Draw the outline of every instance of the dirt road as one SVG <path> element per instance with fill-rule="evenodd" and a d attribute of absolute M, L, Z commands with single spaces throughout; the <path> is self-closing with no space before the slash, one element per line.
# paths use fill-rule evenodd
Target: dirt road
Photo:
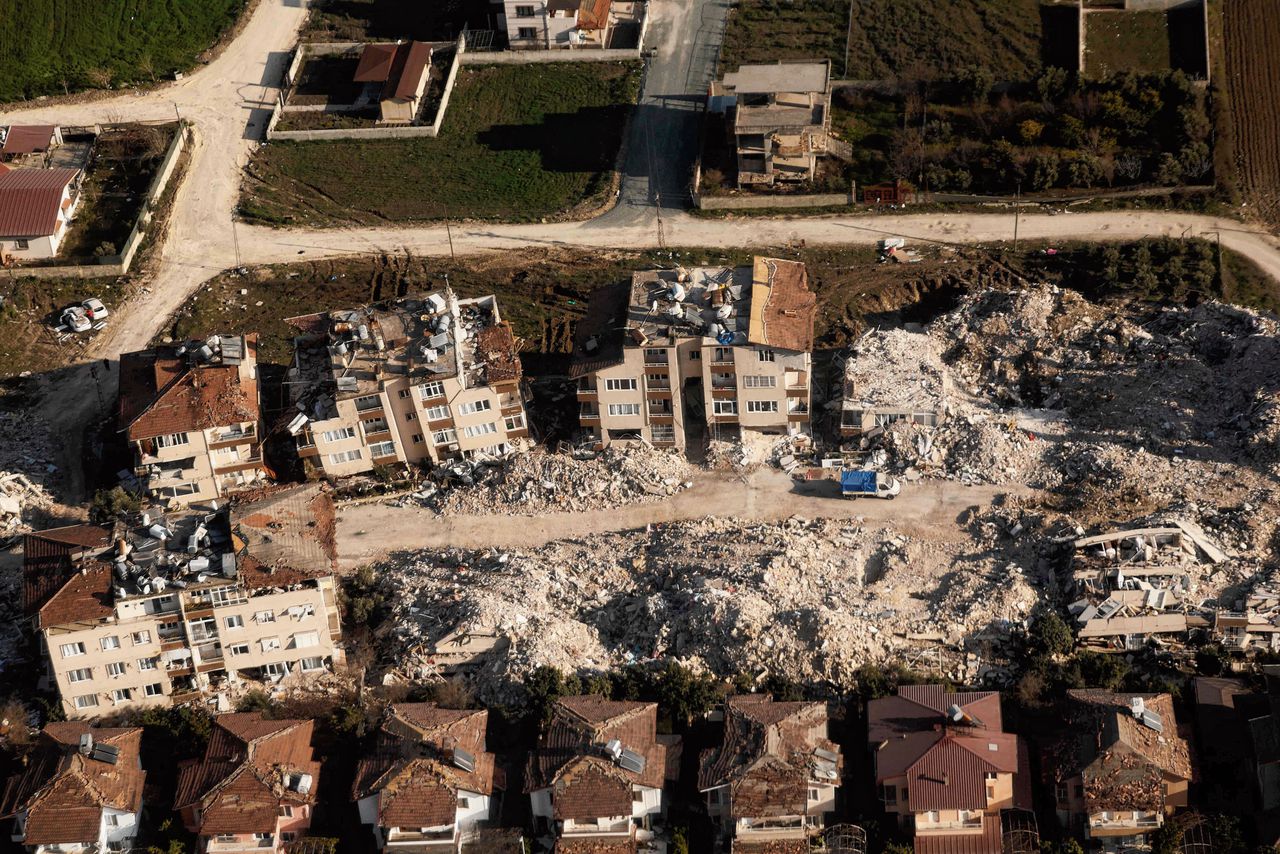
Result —
<path fill-rule="evenodd" d="M 453 547 L 476 548 L 530 548 L 554 540 L 636 528 L 652 523 L 697 519 L 710 515 L 762 521 L 791 517 L 892 519 L 904 533 L 937 536 L 941 530 L 956 528 L 958 517 L 970 507 L 990 505 L 995 496 L 1018 491 L 1009 487 L 978 486 L 968 487 L 949 481 L 926 481 L 904 485 L 903 494 L 893 501 L 840 499 L 825 483 L 797 493 L 790 478 L 774 469 L 760 469 L 744 480 L 734 475 L 718 472 L 704 473 L 692 488 L 662 501 L 600 511 L 552 513 L 533 517 L 514 517 L 503 515 L 438 517 L 430 511 L 411 507 L 396 508 L 381 502 L 347 506 L 339 510 L 337 532 L 340 567 L 346 571 L 398 550 Z"/>

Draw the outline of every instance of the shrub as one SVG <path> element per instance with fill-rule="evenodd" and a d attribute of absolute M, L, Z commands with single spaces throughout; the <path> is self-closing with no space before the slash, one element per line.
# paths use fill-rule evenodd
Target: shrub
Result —
<path fill-rule="evenodd" d="M 118 486 L 108 490 L 99 490 L 92 499 L 89 510 L 89 519 L 96 524 L 105 525 L 125 516 L 137 514 L 141 511 L 142 503 L 140 498 Z"/>

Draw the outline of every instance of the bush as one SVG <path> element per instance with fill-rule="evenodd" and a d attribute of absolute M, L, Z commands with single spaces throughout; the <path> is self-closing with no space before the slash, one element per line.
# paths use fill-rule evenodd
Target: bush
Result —
<path fill-rule="evenodd" d="M 237 711 L 242 713 L 249 712 L 261 712 L 264 716 L 268 716 L 274 712 L 275 708 L 274 702 L 266 692 L 260 689 L 253 689 L 243 695 L 237 704 Z"/>
<path fill-rule="evenodd" d="M 91 522 L 101 525 L 107 525 L 121 518 L 141 512 L 142 502 L 140 498 L 118 486 L 108 490 L 99 490 L 92 499 L 89 510 L 89 517 Z"/>
<path fill-rule="evenodd" d="M 1033 619 L 1028 632 L 1028 643 L 1029 651 L 1037 655 L 1057 656 L 1069 653 L 1073 645 L 1073 638 L 1069 627 L 1056 612 L 1046 610 Z"/>

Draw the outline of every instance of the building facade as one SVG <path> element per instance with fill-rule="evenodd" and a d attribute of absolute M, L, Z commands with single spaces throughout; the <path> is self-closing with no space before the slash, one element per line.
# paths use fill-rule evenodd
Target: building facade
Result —
<path fill-rule="evenodd" d="M 785 435 L 809 431 L 811 354 L 816 303 L 803 263 L 757 256 L 751 267 L 636 272 L 629 287 L 612 286 L 596 292 L 576 335 L 571 375 L 576 378 L 580 425 L 603 447 L 617 440 L 643 440 L 655 445 L 684 449 L 693 441 L 740 438 L 745 432 Z"/>
<path fill-rule="evenodd" d="M 209 501 L 266 479 L 269 472 L 262 455 L 256 352 L 257 335 L 223 336 L 121 355 L 118 422 L 135 454 L 135 476 L 152 497 L 181 505 Z"/>
<path fill-rule="evenodd" d="M 82 179 L 82 170 L 71 168 L 13 168 L 0 164 L 0 264 L 56 257 L 71 221 L 78 209 Z"/>
<path fill-rule="evenodd" d="M 776 702 L 768 695 L 740 695 L 729 698 L 724 708 L 724 734 L 722 743 L 701 755 L 698 788 L 705 796 L 708 813 L 719 826 L 728 851 L 809 852 L 811 839 L 819 837 L 825 825 L 825 815 L 835 809 L 836 790 L 840 787 L 842 762 L 839 747 L 828 738 L 828 709 L 823 702 Z"/>
<path fill-rule="evenodd" d="M 780 182 L 796 182 L 815 179 L 819 158 L 828 153 L 831 103 L 830 62 L 814 63 L 780 63 L 772 65 L 743 65 L 737 71 L 726 74 L 721 85 L 712 89 L 712 107 L 723 102 L 732 119 L 732 134 L 736 143 L 738 186 L 770 186 Z"/>
<path fill-rule="evenodd" d="M 610 25 L 612 0 L 503 0 L 502 24 L 507 34 L 509 47 L 518 50 L 581 47 L 603 47 L 607 45 Z"/>
<path fill-rule="evenodd" d="M 518 344 L 509 325 L 500 318 L 495 297 L 461 300 L 449 293 L 402 299 L 381 306 L 290 319 L 300 329 L 291 380 L 297 414 L 290 426 L 300 456 L 314 474 L 337 477 L 367 472 L 379 465 L 438 463 L 453 459 L 506 455 L 528 434 Z"/>

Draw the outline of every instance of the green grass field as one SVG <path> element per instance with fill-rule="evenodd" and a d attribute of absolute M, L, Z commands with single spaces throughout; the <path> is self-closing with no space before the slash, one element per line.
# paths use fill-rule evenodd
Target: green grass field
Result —
<path fill-rule="evenodd" d="M 1040 67 L 1041 20 L 1038 0 L 765 0 L 741 0 L 732 11 L 722 53 L 721 70 L 729 71 L 744 63 L 830 58 L 834 77 L 852 79 L 886 79 L 919 74 L 947 77 L 970 66 L 981 65 L 1003 80 L 1025 80 L 1035 76 Z M 849 45 L 847 70 L 845 66 L 846 37 Z"/>
<path fill-rule="evenodd" d="M 0 102 L 87 89 L 148 82 L 189 67 L 234 23 L 246 0 L 0 0 Z"/>
<path fill-rule="evenodd" d="M 1102 78 L 1111 73 L 1127 71 L 1150 73 L 1168 70 L 1172 66 L 1167 13 L 1161 10 L 1130 12 L 1094 12 L 1085 15 L 1085 70 L 1087 77 Z"/>
<path fill-rule="evenodd" d="M 330 226 L 450 218 L 524 221 L 564 214 L 579 206 L 603 202 L 628 115 L 638 93 L 638 66 L 633 63 L 559 63 L 527 66 L 468 66 L 460 70 L 439 138 L 272 143 L 259 149 L 250 165 L 239 212 L 246 220 L 279 225 Z"/>

